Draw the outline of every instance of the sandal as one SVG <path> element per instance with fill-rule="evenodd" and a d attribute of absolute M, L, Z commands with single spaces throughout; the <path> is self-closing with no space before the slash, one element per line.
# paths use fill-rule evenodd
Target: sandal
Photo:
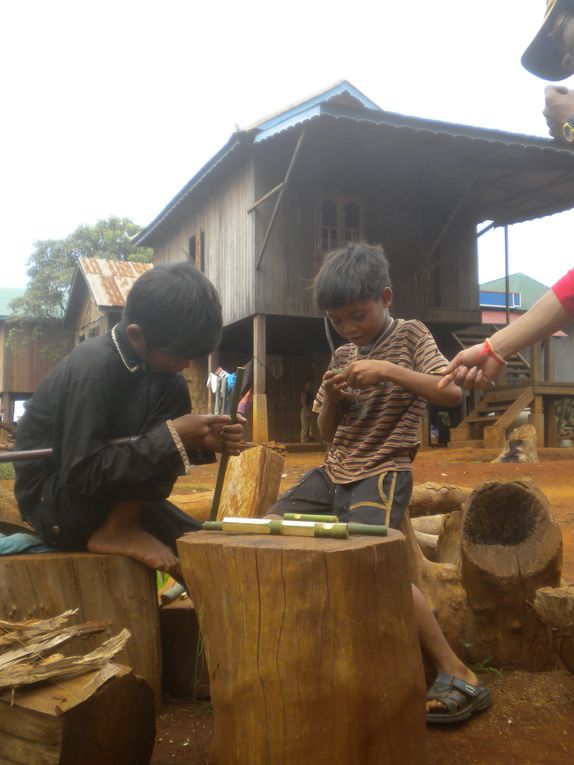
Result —
<path fill-rule="evenodd" d="M 473 685 L 454 676 L 443 673 L 439 673 L 427 694 L 427 700 L 437 700 L 445 704 L 445 710 L 427 711 L 426 716 L 427 723 L 435 723 L 446 724 L 457 723 L 469 719 L 473 713 L 487 709 L 492 703 L 490 692 L 487 687 L 481 684 Z"/>

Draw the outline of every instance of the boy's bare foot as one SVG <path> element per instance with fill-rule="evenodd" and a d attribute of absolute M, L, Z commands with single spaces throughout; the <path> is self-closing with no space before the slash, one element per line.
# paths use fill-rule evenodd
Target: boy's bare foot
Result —
<path fill-rule="evenodd" d="M 106 522 L 95 531 L 88 541 L 87 548 L 90 552 L 104 554 L 117 554 L 132 558 L 142 563 L 149 568 L 166 572 L 172 575 L 181 576 L 180 562 L 171 549 L 139 526 L 127 526 L 119 527 L 110 525 Z"/>

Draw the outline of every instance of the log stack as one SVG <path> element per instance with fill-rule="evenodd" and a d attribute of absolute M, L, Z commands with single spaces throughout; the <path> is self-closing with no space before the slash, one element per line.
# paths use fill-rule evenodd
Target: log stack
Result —
<path fill-rule="evenodd" d="M 136 673 L 146 679 L 154 691 L 157 702 L 161 701 L 161 664 L 157 591 L 154 573 L 132 559 L 117 555 L 100 555 L 88 553 L 44 553 L 40 554 L 0 557 L 0 619 L 22 621 L 33 618 L 43 619 L 56 616 L 69 609 L 78 609 L 72 620 L 73 624 L 92 620 L 104 623 L 106 635 L 116 634 L 126 627 L 133 636 L 119 656 L 119 661 L 133 668 Z M 101 641 L 99 637 L 91 637 L 87 639 L 87 649 L 94 649 Z"/>

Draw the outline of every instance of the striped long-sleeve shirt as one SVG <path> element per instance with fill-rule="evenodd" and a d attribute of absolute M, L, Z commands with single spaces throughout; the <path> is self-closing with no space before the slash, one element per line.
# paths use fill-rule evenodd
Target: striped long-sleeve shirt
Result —
<path fill-rule="evenodd" d="M 324 466 L 327 475 L 336 483 L 348 483 L 389 470 L 409 470 L 420 443 L 417 439 L 417 429 L 426 405 L 425 400 L 390 382 L 356 391 L 356 400 L 341 403 L 343 413 Z M 368 355 L 369 359 L 384 360 L 426 374 L 439 374 L 447 363 L 426 326 L 417 320 L 399 321 L 395 322 L 390 332 Z M 335 351 L 330 368 L 343 368 L 367 355 L 361 355 L 359 347 L 349 342 Z M 314 404 L 314 411 L 320 411 L 324 396 L 324 389 L 321 385 Z"/>

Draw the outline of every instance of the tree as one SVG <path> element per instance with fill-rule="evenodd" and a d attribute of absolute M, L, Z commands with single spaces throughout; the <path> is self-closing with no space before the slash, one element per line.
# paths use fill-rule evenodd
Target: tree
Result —
<path fill-rule="evenodd" d="M 79 256 L 128 261 L 151 262 L 152 252 L 151 248 L 136 247 L 130 239 L 141 229 L 129 219 L 112 216 L 107 219 L 100 220 L 94 225 L 81 225 L 71 234 L 63 240 L 44 240 L 36 242 L 34 251 L 27 262 L 28 286 L 25 294 L 11 303 L 12 318 L 63 319 L 65 312 L 69 291 Z"/>

